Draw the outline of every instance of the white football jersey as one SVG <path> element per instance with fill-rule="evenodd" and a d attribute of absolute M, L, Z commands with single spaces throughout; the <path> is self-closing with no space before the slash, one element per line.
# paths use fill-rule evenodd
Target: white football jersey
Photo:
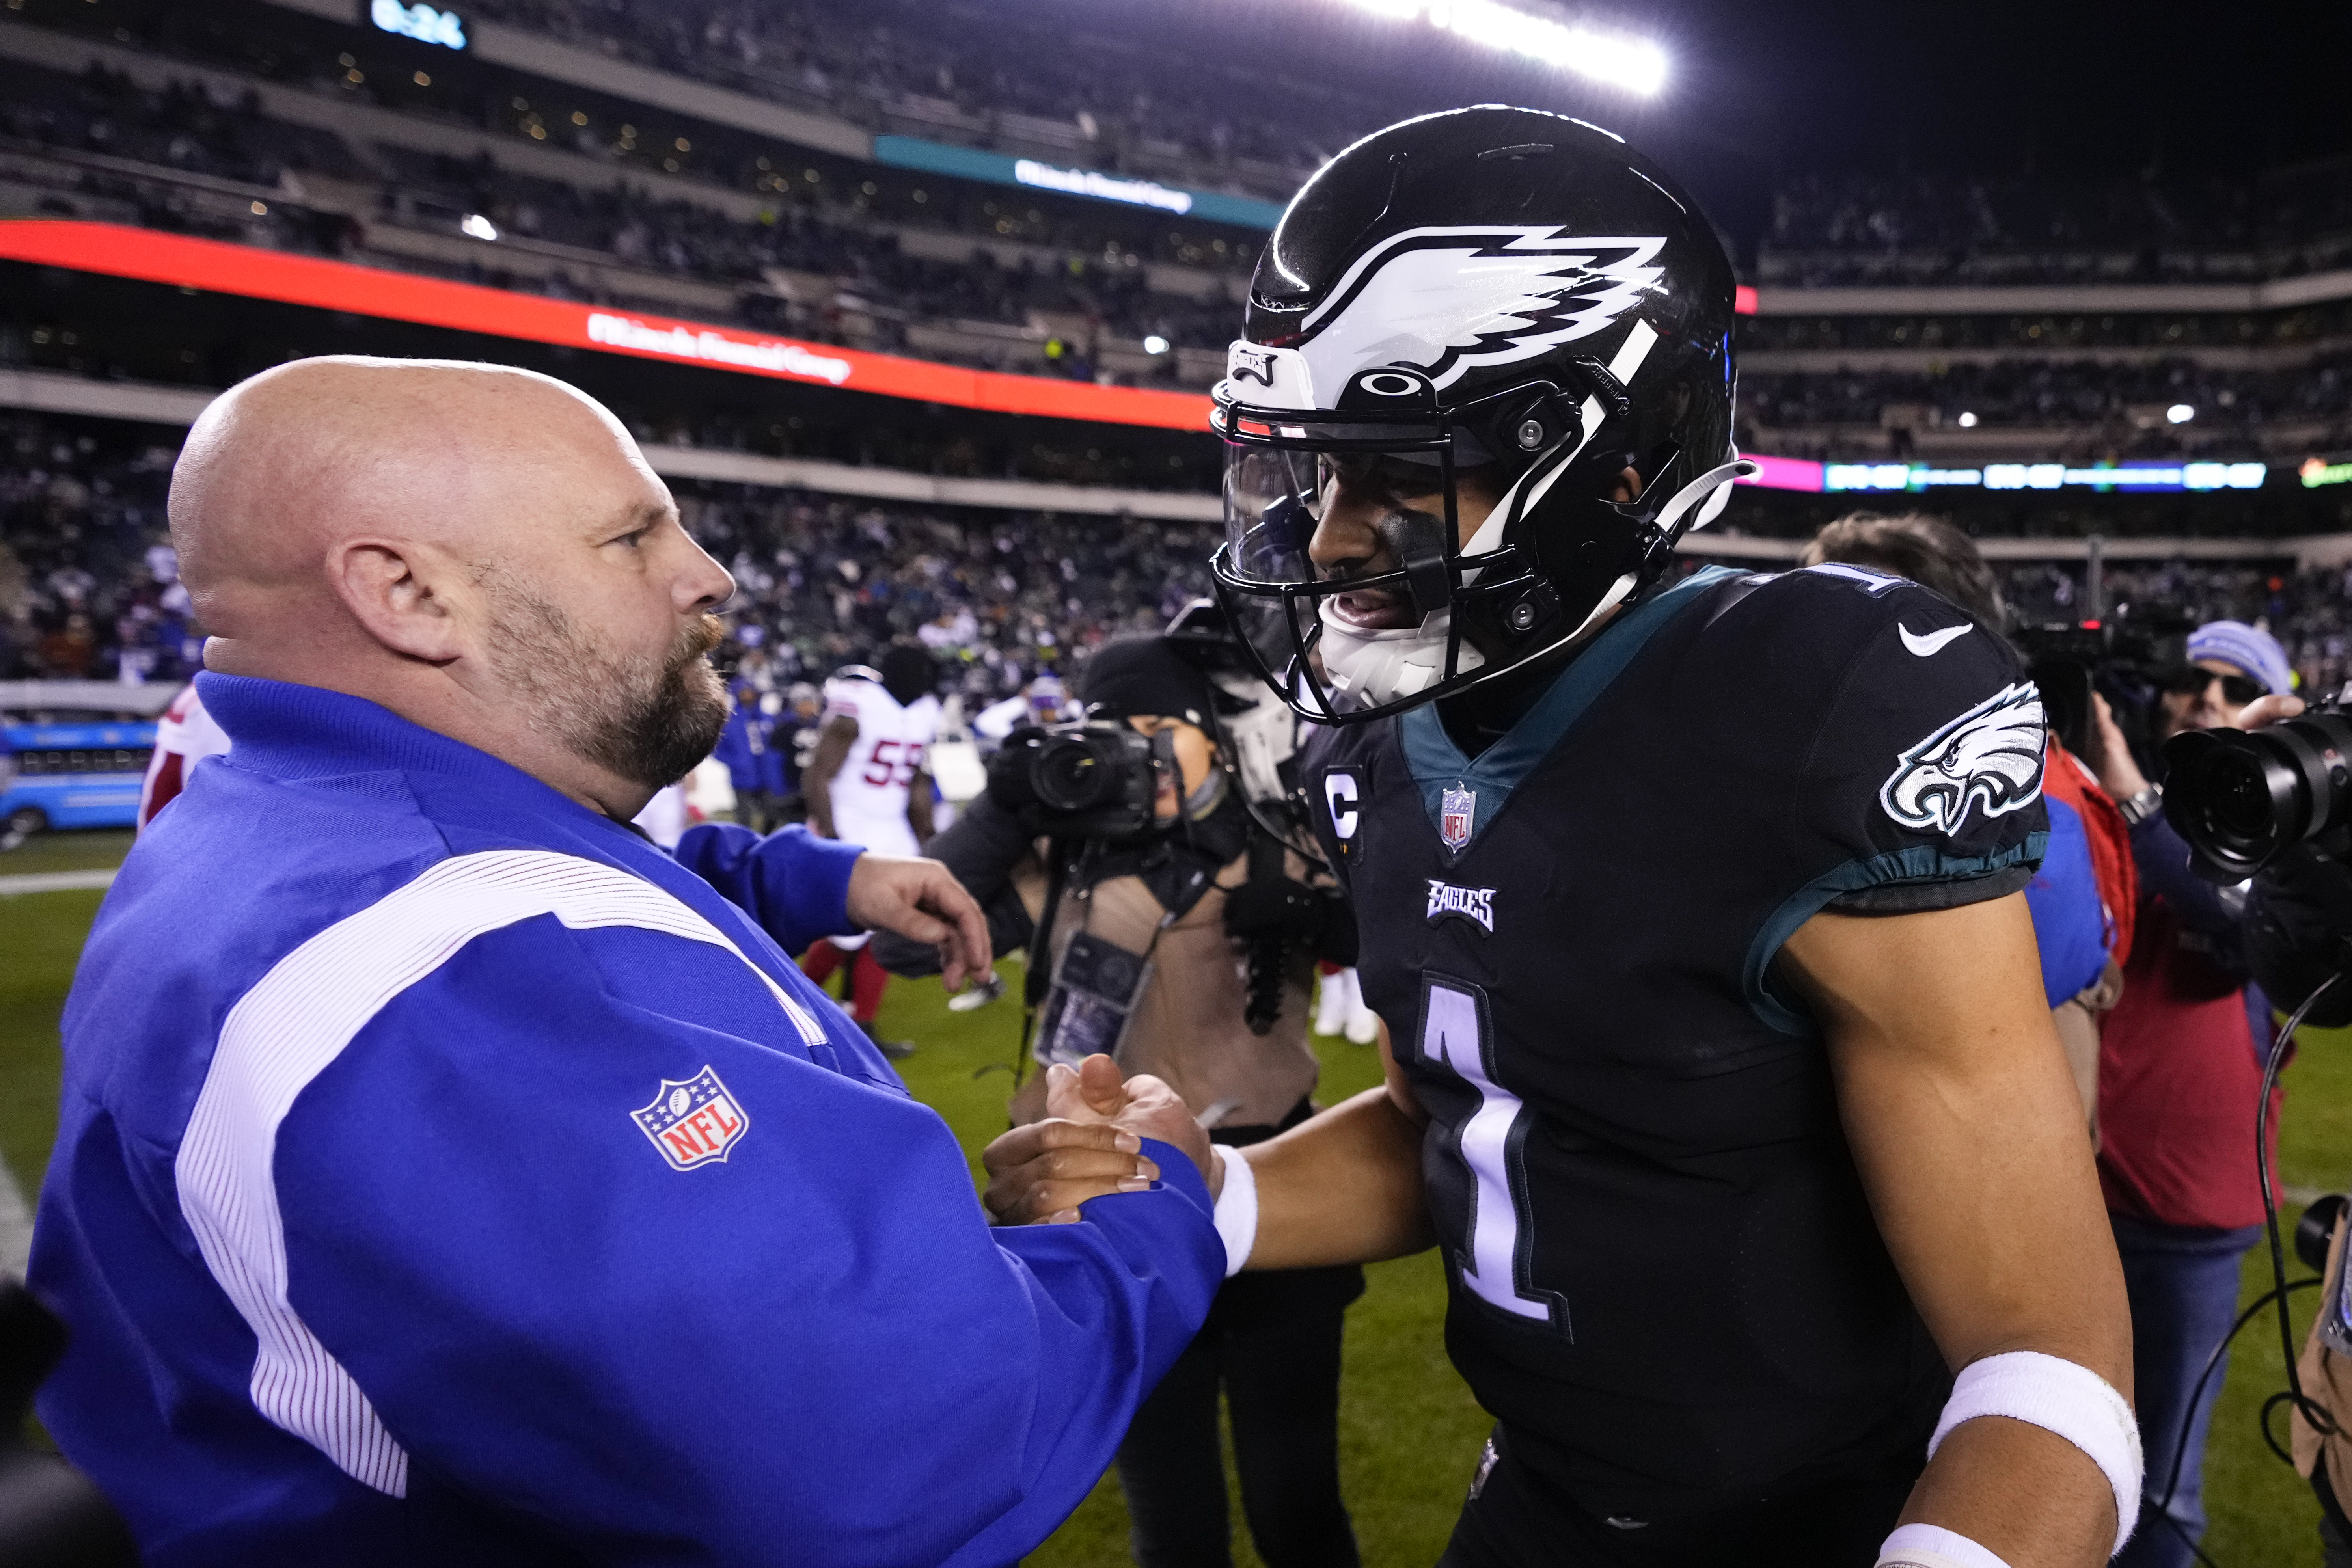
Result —
<path fill-rule="evenodd" d="M 908 812 L 911 788 L 939 728 L 941 706 L 936 696 L 927 693 L 909 705 L 900 705 L 877 680 L 845 674 L 829 680 L 824 689 L 824 722 L 845 716 L 857 722 L 858 735 L 829 789 L 836 837 L 883 853 L 914 855 L 919 850 Z"/>
<path fill-rule="evenodd" d="M 204 707 L 193 682 L 183 688 L 159 719 L 155 744 L 142 786 L 136 824 L 142 829 L 163 807 L 182 791 L 194 767 L 205 758 L 227 754 L 231 740 Z"/>

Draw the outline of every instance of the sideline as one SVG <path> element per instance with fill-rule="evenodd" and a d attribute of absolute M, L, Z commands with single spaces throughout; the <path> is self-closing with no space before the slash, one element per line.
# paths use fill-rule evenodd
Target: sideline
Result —
<path fill-rule="evenodd" d="M 0 1277 L 23 1278 L 26 1269 L 32 1235 L 33 1213 L 21 1188 L 4 1161 L 0 1161 Z"/>
<path fill-rule="evenodd" d="M 101 890 L 110 887 L 118 873 L 117 870 L 109 868 L 5 875 L 0 875 L 0 897 L 62 891 Z"/>

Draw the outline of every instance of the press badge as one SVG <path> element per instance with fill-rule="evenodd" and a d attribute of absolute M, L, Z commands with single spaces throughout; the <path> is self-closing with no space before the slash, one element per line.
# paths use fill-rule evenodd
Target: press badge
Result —
<path fill-rule="evenodd" d="M 1055 980 L 1045 1003 L 1039 1029 L 1043 1060 L 1075 1066 L 1091 1053 L 1115 1054 L 1128 1029 L 1135 1004 L 1153 970 L 1150 959 L 1084 930 L 1074 936 L 1065 949 Z"/>

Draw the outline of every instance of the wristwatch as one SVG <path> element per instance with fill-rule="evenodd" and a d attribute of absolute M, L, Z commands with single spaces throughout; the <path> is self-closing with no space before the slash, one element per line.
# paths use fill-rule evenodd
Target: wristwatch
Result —
<path fill-rule="evenodd" d="M 2161 809 L 2162 789 L 2160 784 L 2151 782 L 2141 790 L 2119 804 L 2119 809 L 2128 826 L 2136 828 Z"/>

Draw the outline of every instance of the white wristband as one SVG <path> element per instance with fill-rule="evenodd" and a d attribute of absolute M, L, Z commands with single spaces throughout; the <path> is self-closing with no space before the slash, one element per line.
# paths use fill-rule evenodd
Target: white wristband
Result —
<path fill-rule="evenodd" d="M 1231 1278 L 1244 1268 L 1253 1249 L 1258 1221 L 1258 1208 L 1255 1176 L 1248 1161 L 1236 1150 L 1222 1145 L 1213 1146 L 1213 1153 L 1224 1169 L 1222 1190 L 1214 1204 L 1213 1221 L 1226 1251 L 1225 1277 Z"/>
<path fill-rule="evenodd" d="M 2133 1533 L 2140 1503 L 2145 1465 L 2139 1431 L 2131 1406 L 2102 1376 L 2071 1361 L 2037 1352 L 2017 1351 L 1987 1357 L 1962 1368 L 1928 1445 L 1930 1459 L 1949 1432 L 1965 1421 L 1986 1416 L 2000 1416 L 2042 1427 L 2077 1447 L 2100 1468 L 2113 1490 L 2118 1519 L 2114 1551 L 2118 1553 Z"/>
<path fill-rule="evenodd" d="M 1883 1543 L 1875 1568 L 2010 1568 L 2003 1559 L 1967 1536 L 1929 1523 L 1912 1523 L 1898 1526 Z"/>

